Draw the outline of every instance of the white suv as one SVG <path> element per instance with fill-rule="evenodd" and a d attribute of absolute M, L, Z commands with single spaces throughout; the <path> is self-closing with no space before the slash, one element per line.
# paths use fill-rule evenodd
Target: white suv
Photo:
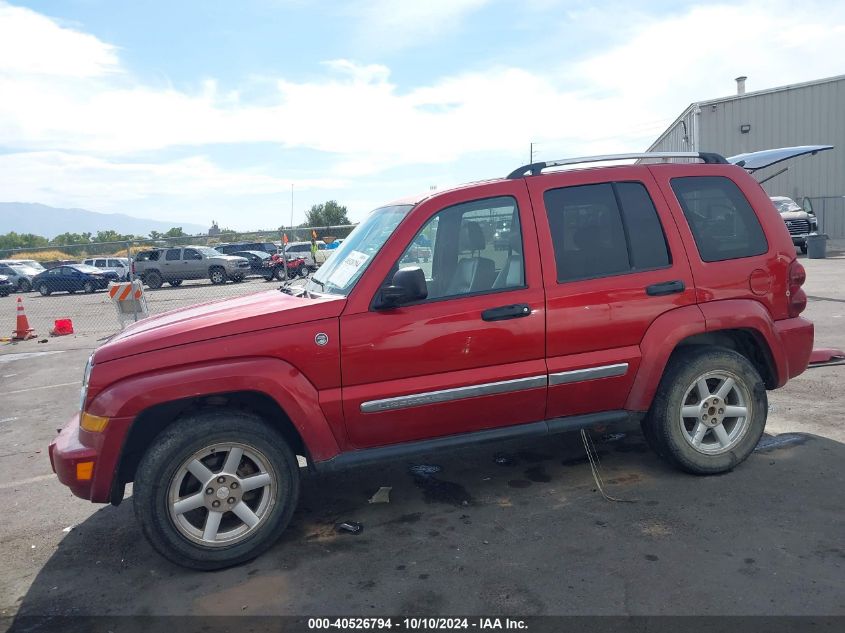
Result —
<path fill-rule="evenodd" d="M 92 258 L 86 259 L 81 263 L 92 266 L 102 270 L 111 270 L 118 274 L 120 280 L 128 280 L 129 277 L 130 265 L 128 258 L 105 257 L 101 258 Z"/>

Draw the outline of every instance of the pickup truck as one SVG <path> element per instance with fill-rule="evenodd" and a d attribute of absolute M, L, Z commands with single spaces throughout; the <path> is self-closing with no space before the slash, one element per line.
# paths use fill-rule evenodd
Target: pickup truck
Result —
<path fill-rule="evenodd" d="M 646 440 L 665 460 L 684 471 L 705 476 L 730 471 L 748 457 L 765 431 L 768 393 L 806 370 L 813 343 L 813 324 L 800 316 L 806 306 L 805 273 L 784 223 L 760 185 L 741 167 L 716 154 L 685 152 L 569 159 L 521 166 L 506 177 L 394 201 L 370 213 L 307 283 L 177 310 L 132 324 L 93 353 L 84 372 L 80 409 L 50 446 L 50 460 L 59 478 L 75 495 L 99 503 L 121 503 L 126 484 L 132 481 L 135 515 L 152 546 L 174 563 L 198 569 L 222 568 L 253 558 L 273 544 L 291 519 L 300 492 L 300 457 L 316 473 L 454 449 L 471 444 L 559 433 L 601 425 L 640 422 Z M 665 162 L 561 170 L 587 162 L 655 157 Z M 431 259 L 422 263 L 414 250 L 420 234 L 430 241 Z M 673 156 L 702 162 L 670 163 Z"/>
<path fill-rule="evenodd" d="M 150 289 L 159 289 L 165 282 L 173 286 L 180 286 L 184 280 L 208 278 L 212 284 L 224 284 L 228 280 L 235 282 L 241 282 L 250 271 L 250 264 L 246 258 L 222 254 L 212 248 L 200 246 L 192 247 L 175 247 L 142 251 L 137 254 L 133 262 L 133 274 L 142 280 Z"/>

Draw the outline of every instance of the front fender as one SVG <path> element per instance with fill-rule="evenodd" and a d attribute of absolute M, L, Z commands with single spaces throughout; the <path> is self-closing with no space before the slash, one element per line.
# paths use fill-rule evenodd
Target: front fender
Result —
<path fill-rule="evenodd" d="M 259 392 L 273 399 L 284 410 L 299 433 L 314 460 L 319 461 L 331 458 L 340 452 L 337 441 L 319 403 L 319 393 L 313 385 L 297 368 L 282 360 L 264 357 L 251 357 L 232 360 L 199 363 L 164 369 L 126 378 L 110 385 L 97 394 L 87 407 L 88 412 L 99 416 L 133 420 L 143 411 L 153 406 L 187 398 L 241 391 Z"/>

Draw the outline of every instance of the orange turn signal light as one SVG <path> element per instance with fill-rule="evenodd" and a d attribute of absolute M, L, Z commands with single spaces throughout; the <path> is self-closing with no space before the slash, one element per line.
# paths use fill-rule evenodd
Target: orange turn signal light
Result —
<path fill-rule="evenodd" d="M 96 416 L 86 412 L 84 412 L 81 417 L 80 424 L 81 428 L 87 431 L 94 432 L 102 432 L 106 427 L 109 421 L 107 417 Z"/>
<path fill-rule="evenodd" d="M 92 479 L 94 463 L 93 461 L 87 461 L 85 462 L 78 462 L 76 465 L 76 479 L 79 481 L 88 480 Z"/>

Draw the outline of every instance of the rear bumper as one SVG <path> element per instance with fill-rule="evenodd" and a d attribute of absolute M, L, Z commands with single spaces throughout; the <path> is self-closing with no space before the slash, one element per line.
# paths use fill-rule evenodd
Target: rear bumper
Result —
<path fill-rule="evenodd" d="M 779 386 L 783 386 L 788 380 L 797 376 L 804 372 L 807 367 L 813 347 L 814 337 L 814 326 L 812 322 L 801 317 L 776 321 L 774 324 L 775 330 L 780 340 L 786 363 L 785 371 L 779 378 Z"/>

